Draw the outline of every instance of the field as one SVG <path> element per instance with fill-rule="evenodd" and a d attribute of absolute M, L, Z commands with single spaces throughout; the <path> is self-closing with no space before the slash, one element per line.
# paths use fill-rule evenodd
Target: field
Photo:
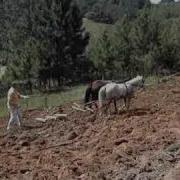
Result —
<path fill-rule="evenodd" d="M 121 109 L 118 114 L 112 114 L 109 118 L 105 115 L 100 117 L 98 113 L 84 112 L 77 112 L 71 108 L 72 103 L 65 103 L 64 105 L 46 110 L 38 109 L 24 111 L 23 116 L 23 125 L 22 129 L 15 129 L 8 133 L 6 132 L 5 127 L 7 122 L 7 118 L 2 118 L 0 122 L 0 130 L 1 134 L 0 139 L 0 157 L 1 161 L 0 166 L 0 179 L 5 180 L 26 180 L 59 180 L 129 180 L 176 180 L 180 179 L 180 111 L 180 77 L 175 77 L 168 81 L 154 85 L 149 86 L 143 91 L 138 91 L 129 111 Z M 46 115 L 52 115 L 55 113 L 66 113 L 68 116 L 64 119 L 50 120 L 44 123 L 34 120 L 38 117 L 42 118 Z"/>

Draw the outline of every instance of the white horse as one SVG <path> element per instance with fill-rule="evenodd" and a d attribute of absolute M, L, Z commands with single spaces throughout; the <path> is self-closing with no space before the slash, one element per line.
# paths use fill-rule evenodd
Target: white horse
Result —
<path fill-rule="evenodd" d="M 137 77 L 124 83 L 119 84 L 115 83 L 111 83 L 107 84 L 101 88 L 98 95 L 99 107 L 101 110 L 105 105 L 106 107 L 106 112 L 107 110 L 107 109 L 113 100 L 115 109 L 116 113 L 117 111 L 116 101 L 120 99 L 124 99 L 125 105 L 127 108 L 128 110 L 131 98 L 135 95 L 134 94 L 135 87 L 144 87 L 144 83 L 143 76 L 137 76 Z"/>

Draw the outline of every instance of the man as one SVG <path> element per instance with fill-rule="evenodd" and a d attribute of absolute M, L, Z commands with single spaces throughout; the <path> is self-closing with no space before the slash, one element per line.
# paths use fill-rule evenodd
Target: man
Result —
<path fill-rule="evenodd" d="M 16 83 L 12 83 L 12 85 L 8 92 L 7 101 L 7 106 L 10 114 L 10 118 L 8 123 L 7 130 L 9 130 L 12 123 L 17 123 L 20 128 L 21 125 L 20 120 L 19 103 L 20 99 L 22 98 L 26 99 L 24 98 L 30 98 L 27 96 L 22 95 L 18 92 L 17 88 L 18 90 L 18 84 Z"/>

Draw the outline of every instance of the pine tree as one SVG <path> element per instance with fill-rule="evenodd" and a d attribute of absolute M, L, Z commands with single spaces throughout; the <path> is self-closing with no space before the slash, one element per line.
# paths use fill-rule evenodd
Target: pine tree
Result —
<path fill-rule="evenodd" d="M 91 61 L 93 61 L 96 69 L 97 69 L 99 77 L 103 79 L 111 78 L 112 77 L 112 73 L 114 69 L 114 52 L 112 44 L 107 32 L 108 31 L 104 31 L 101 38 L 97 41 L 95 47 L 94 45 L 90 51 L 91 52 L 90 55 Z"/>
<path fill-rule="evenodd" d="M 60 85 L 65 81 L 74 79 L 77 80 L 81 78 L 83 71 L 83 67 L 86 63 L 85 52 L 86 45 L 88 44 L 89 36 L 82 27 L 82 17 L 79 9 L 73 0 L 59 0 L 61 1 L 53 0 L 52 1 L 46 0 L 41 0 L 37 1 L 33 0 L 25 0 L 19 1 L 7 0 L 5 4 L 5 15 L 7 20 L 6 23 L 6 29 L 8 29 L 7 36 L 8 42 L 7 51 L 9 51 L 9 55 L 8 60 L 11 65 L 12 77 L 20 79 L 25 78 L 29 78 L 29 75 L 25 76 L 23 73 L 28 69 L 33 69 L 33 63 L 35 58 L 36 60 L 36 66 L 38 63 L 37 74 L 31 73 L 34 78 L 38 77 L 45 85 L 49 84 L 49 87 L 52 83 Z M 32 42 L 36 48 L 35 52 L 32 45 L 27 45 L 27 42 Z M 15 74 L 17 66 L 20 66 L 21 71 Z M 34 53 L 37 55 L 34 59 Z"/>
<path fill-rule="evenodd" d="M 36 35 L 39 40 L 43 42 L 44 50 L 42 47 L 40 63 L 39 76 L 42 79 L 46 73 L 49 80 L 57 80 L 59 85 L 65 80 L 69 79 L 76 78 L 81 74 L 81 71 L 79 72 L 80 67 L 84 61 L 84 56 L 85 48 L 88 42 L 88 34 L 85 33 L 85 29 L 82 28 L 82 17 L 80 14 L 79 8 L 77 6 L 72 0 L 65 0 L 57 1 L 55 0 L 51 1 L 45 0 L 47 1 L 42 2 L 37 6 L 35 14 L 38 25 L 36 31 Z"/>
<path fill-rule="evenodd" d="M 141 13 L 138 17 L 133 27 L 132 38 L 133 52 L 133 56 L 131 57 L 132 61 L 136 62 L 136 71 L 146 74 L 146 64 L 149 62 L 146 62 L 148 55 L 150 58 L 150 59 L 154 61 L 152 57 L 151 59 L 151 54 L 152 56 L 156 56 L 154 53 L 155 52 L 158 50 L 159 44 L 159 37 L 160 23 L 157 19 L 152 16 L 151 8 L 147 7 L 148 8 L 144 8 Z M 151 62 L 152 66 L 151 68 L 155 67 L 153 65 L 153 63 L 155 62 Z M 153 51 L 153 55 L 152 54 Z"/>
<path fill-rule="evenodd" d="M 176 1 L 172 0 L 161 0 L 160 4 L 161 3 L 174 3 Z"/>

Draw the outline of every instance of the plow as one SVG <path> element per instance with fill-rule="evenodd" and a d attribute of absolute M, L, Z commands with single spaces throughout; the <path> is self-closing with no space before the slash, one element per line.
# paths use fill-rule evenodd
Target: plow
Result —
<path fill-rule="evenodd" d="M 87 107 L 87 105 L 84 106 L 86 107 L 80 107 L 82 106 L 76 103 L 73 103 L 72 108 L 74 110 L 83 112 L 87 112 L 88 111 L 94 113 L 94 110 L 91 108 Z M 92 105 L 94 102 L 91 102 Z M 90 105 L 90 103 L 87 104 Z"/>

